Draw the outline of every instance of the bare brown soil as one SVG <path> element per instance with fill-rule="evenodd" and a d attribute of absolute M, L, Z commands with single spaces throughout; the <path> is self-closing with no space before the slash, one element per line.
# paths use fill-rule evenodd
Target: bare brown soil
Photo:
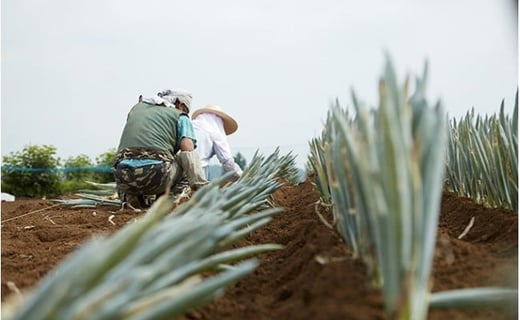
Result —
<path fill-rule="evenodd" d="M 285 185 L 275 193 L 276 205 L 286 209 L 266 226 L 238 244 L 280 243 L 287 247 L 283 250 L 260 255 L 260 266 L 250 275 L 228 288 L 225 294 L 211 303 L 185 315 L 185 319 L 384 319 L 382 299 L 379 291 L 368 287 L 364 265 L 359 260 L 353 259 L 337 232 L 327 227 L 318 217 L 315 206 L 318 197 L 311 183 L 307 181 L 297 186 Z M 94 234 L 114 232 L 140 215 L 128 210 L 120 211 L 112 206 L 93 209 L 73 209 L 45 200 L 25 199 L 2 203 L 1 258 L 2 302 L 11 292 L 8 281 L 21 290 L 31 288 L 66 256 Z M 517 214 L 509 210 L 484 208 L 468 199 L 459 198 L 452 194 L 443 194 L 433 274 L 433 291 L 484 286 L 518 287 L 517 251 L 518 247 Z M 428 319 L 518 319 L 518 311 L 506 308 L 470 310 L 429 311 Z M 463 239 L 456 239 L 466 227 L 472 217 L 476 217 L 474 225 Z M 320 205 L 319 210 L 330 221 L 330 213 Z M 322 264 L 317 261 L 329 259 L 330 263 Z M 114 226 L 108 220 L 113 215 Z"/>

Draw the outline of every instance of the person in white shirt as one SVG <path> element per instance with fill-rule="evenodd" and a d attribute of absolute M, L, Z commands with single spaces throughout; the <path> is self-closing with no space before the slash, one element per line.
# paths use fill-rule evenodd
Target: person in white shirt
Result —
<path fill-rule="evenodd" d="M 209 163 L 212 157 L 215 155 L 222 166 L 224 173 L 233 172 L 231 179 L 235 181 L 239 179 L 243 172 L 239 165 L 235 162 L 231 150 L 227 137 L 235 132 L 239 128 L 236 120 L 226 113 L 219 106 L 210 104 L 195 111 L 192 116 L 193 127 L 197 141 L 197 148 L 195 149 L 198 153 L 203 170 L 208 180 L 209 168 Z"/>

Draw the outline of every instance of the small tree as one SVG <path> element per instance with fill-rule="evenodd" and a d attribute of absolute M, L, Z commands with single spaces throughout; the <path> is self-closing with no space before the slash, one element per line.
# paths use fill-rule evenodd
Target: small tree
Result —
<path fill-rule="evenodd" d="M 56 155 L 56 148 L 51 145 L 35 146 L 37 145 L 27 145 L 23 150 L 12 153 L 8 156 L 3 157 L 1 184 L 3 191 L 19 196 L 34 197 L 39 197 L 51 195 L 58 195 L 60 191 L 61 176 L 57 169 L 60 164 L 60 160 Z"/>
<path fill-rule="evenodd" d="M 110 148 L 107 152 L 103 153 L 96 158 L 96 165 L 99 167 L 96 176 L 95 180 L 100 183 L 108 183 L 116 181 L 112 172 L 112 168 L 117 152 L 116 148 Z"/>
<path fill-rule="evenodd" d="M 246 167 L 247 163 L 245 158 L 239 151 L 234 157 L 235 164 L 236 162 L 243 171 Z"/>
<path fill-rule="evenodd" d="M 79 189 L 86 189 L 91 187 L 86 181 L 94 181 L 94 173 L 90 167 L 94 166 L 91 160 L 87 155 L 82 154 L 75 157 L 70 157 L 65 161 L 64 166 L 65 171 L 64 176 L 65 180 L 63 181 L 62 188 L 62 192 L 66 193 L 75 191 Z"/>
<path fill-rule="evenodd" d="M 91 160 L 86 154 L 82 154 L 75 157 L 70 157 L 65 161 L 64 165 L 65 171 L 64 176 L 66 180 L 76 180 L 81 181 L 88 180 L 92 179 L 92 170 L 85 167 L 90 167 L 94 165 Z"/>

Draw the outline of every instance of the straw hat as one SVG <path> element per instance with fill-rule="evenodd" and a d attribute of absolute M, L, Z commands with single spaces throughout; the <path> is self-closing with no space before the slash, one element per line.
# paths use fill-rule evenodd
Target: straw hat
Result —
<path fill-rule="evenodd" d="M 227 136 L 233 133 L 238 129 L 238 125 L 236 121 L 230 116 L 222 110 L 222 108 L 216 105 L 209 104 L 202 108 L 195 111 L 192 116 L 192 119 L 196 119 L 199 114 L 206 113 L 212 113 L 222 118 L 223 119 L 224 129 Z"/>

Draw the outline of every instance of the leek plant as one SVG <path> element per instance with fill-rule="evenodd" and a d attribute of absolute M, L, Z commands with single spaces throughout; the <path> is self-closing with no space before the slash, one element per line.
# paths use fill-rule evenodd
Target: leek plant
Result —
<path fill-rule="evenodd" d="M 417 78 L 415 94 L 409 99 L 408 81 L 399 89 L 391 62 L 387 61 L 384 75 L 379 84 L 379 108 L 368 112 L 358 101 L 354 94 L 353 100 L 356 116 L 354 122 L 343 129 L 345 145 L 340 152 L 348 159 L 349 171 L 343 171 L 351 175 L 352 189 L 356 211 L 359 216 L 359 230 L 371 240 L 364 240 L 364 253 L 374 256 L 367 261 L 377 261 L 379 267 L 371 273 L 380 278 L 373 281 L 381 283 L 386 313 L 390 318 L 407 319 L 425 319 L 428 308 L 429 279 L 435 244 L 443 176 L 443 172 L 446 118 L 442 107 L 439 102 L 431 109 L 424 95 L 427 65 L 422 78 Z M 341 154 L 334 159 L 335 167 L 341 168 Z"/>
<path fill-rule="evenodd" d="M 310 155 L 308 156 L 307 163 L 309 167 L 312 174 L 313 180 L 313 184 L 316 188 L 320 197 L 320 200 L 324 203 L 331 204 L 331 199 L 329 185 L 326 172 L 327 167 L 324 160 L 325 148 L 323 138 L 313 138 L 309 143 L 309 149 Z"/>
<path fill-rule="evenodd" d="M 355 257 L 359 256 L 358 221 L 354 211 L 353 196 L 351 192 L 352 188 L 347 185 L 351 182 L 350 177 L 345 177 L 348 171 L 348 161 L 338 160 L 338 156 L 344 156 L 344 140 L 342 140 L 343 135 L 339 133 L 346 122 L 352 121 L 347 109 L 342 109 L 337 99 L 329 110 L 321 137 L 312 139 L 309 143 L 310 154 L 308 157 L 308 165 L 314 174 L 314 184 L 317 189 L 320 196 L 320 203 L 325 206 L 330 206 L 333 202 L 332 210 L 333 220 L 347 245 Z M 346 178 L 344 179 L 338 179 L 338 175 Z M 350 214 L 340 214 L 348 211 Z M 360 255 L 363 257 L 368 257 L 368 255 Z M 331 159 L 336 158 L 336 163 Z M 335 164 L 342 164 L 336 167 Z M 366 261 L 368 265 L 371 261 Z"/>
<path fill-rule="evenodd" d="M 471 198 L 476 202 L 492 207 L 501 207 L 513 209 L 516 213 L 518 209 L 518 142 L 517 138 L 518 128 L 518 93 L 516 94 L 513 117 L 509 117 L 505 112 L 503 100 L 498 115 L 486 116 L 475 115 L 474 110 L 469 111 L 459 122 L 454 120 L 450 122 L 450 137 L 448 145 L 446 164 L 446 190 L 455 192 L 460 196 Z"/>
<path fill-rule="evenodd" d="M 98 183 L 89 181 L 85 181 L 85 183 L 94 187 L 96 189 L 82 189 L 77 191 L 74 195 L 78 197 L 78 199 L 51 199 L 53 202 L 68 206 L 72 208 L 95 208 L 102 205 L 106 205 L 117 206 L 121 207 L 121 201 L 117 198 L 116 184 L 115 182 L 111 183 Z"/>
<path fill-rule="evenodd" d="M 292 171 L 290 166 L 294 161 L 294 156 L 281 156 L 276 152 L 266 158 L 257 154 L 240 179 L 233 184 L 220 187 L 228 176 L 224 175 L 197 191 L 190 200 L 176 207 L 172 200 L 164 196 L 158 199 L 144 215 L 131 224 L 127 225 L 110 237 L 100 236 L 86 243 L 74 252 L 44 279 L 12 314 L 2 314 L 2 319 L 171 319 L 208 302 L 224 292 L 226 286 L 250 273 L 259 263 L 254 258 L 235 264 L 231 264 L 267 251 L 281 249 L 278 244 L 263 244 L 231 249 L 231 245 L 268 223 L 272 217 L 280 212 L 281 208 L 259 209 L 269 195 L 280 187 L 280 176 Z"/>
<path fill-rule="evenodd" d="M 322 132 L 321 137 L 311 139 L 309 143 L 309 153 L 307 160 L 307 164 L 313 175 L 314 186 L 316 187 L 320 197 L 320 201 L 326 204 L 331 204 L 331 197 L 327 171 L 329 167 L 325 159 L 326 149 L 329 143 L 328 139 L 329 135 L 327 129 L 331 119 L 331 112 L 329 111 L 328 113 L 325 127 Z M 337 100 L 334 106 L 339 106 Z"/>
<path fill-rule="evenodd" d="M 273 153 L 273 155 L 276 155 L 281 158 L 278 161 L 280 162 L 280 166 L 278 169 L 279 175 L 282 180 L 284 180 L 293 185 L 298 185 L 301 181 L 300 174 L 296 166 L 296 155 L 290 152 L 282 156 L 279 156 L 280 151 L 278 146 Z"/>
<path fill-rule="evenodd" d="M 399 88 L 392 64 L 387 58 L 384 74 L 379 84 L 379 108 L 368 110 L 352 93 L 355 115 L 351 117 L 337 106 L 333 108 L 325 126 L 326 137 L 311 143 L 316 146 L 310 157 L 316 170 L 321 170 L 320 193 L 329 190 L 334 212 L 338 217 L 338 228 L 350 249 L 361 258 L 367 267 L 370 283 L 382 289 L 386 315 L 392 319 L 426 319 L 429 306 L 438 307 L 449 305 L 449 299 L 456 297 L 461 304 L 471 305 L 470 294 L 477 294 L 479 301 L 512 301 L 516 295 L 516 290 L 497 288 L 480 288 L 431 294 L 431 272 L 436 239 L 441 197 L 444 182 L 447 136 L 448 131 L 447 116 L 441 104 L 429 105 L 425 94 L 428 67 L 426 63 L 422 77 L 416 78 L 414 94 L 410 96 L 408 79 Z M 317 155 L 319 149 L 323 154 Z"/>
<path fill-rule="evenodd" d="M 325 157 L 327 165 L 327 179 L 330 184 L 330 190 L 333 207 L 333 214 L 338 224 L 338 228 L 344 239 L 347 245 L 355 257 L 361 257 L 367 266 L 369 274 L 372 274 L 375 263 L 369 248 L 368 232 L 360 232 L 360 228 L 363 228 L 363 222 L 360 218 L 360 215 L 356 214 L 355 197 L 353 183 L 352 169 L 347 158 L 346 140 L 347 134 L 344 130 L 353 125 L 355 120 L 350 115 L 347 109 L 341 109 L 338 103 L 329 115 L 328 120 L 327 141 L 329 141 L 325 149 Z M 376 278 L 371 277 L 373 281 Z"/>

